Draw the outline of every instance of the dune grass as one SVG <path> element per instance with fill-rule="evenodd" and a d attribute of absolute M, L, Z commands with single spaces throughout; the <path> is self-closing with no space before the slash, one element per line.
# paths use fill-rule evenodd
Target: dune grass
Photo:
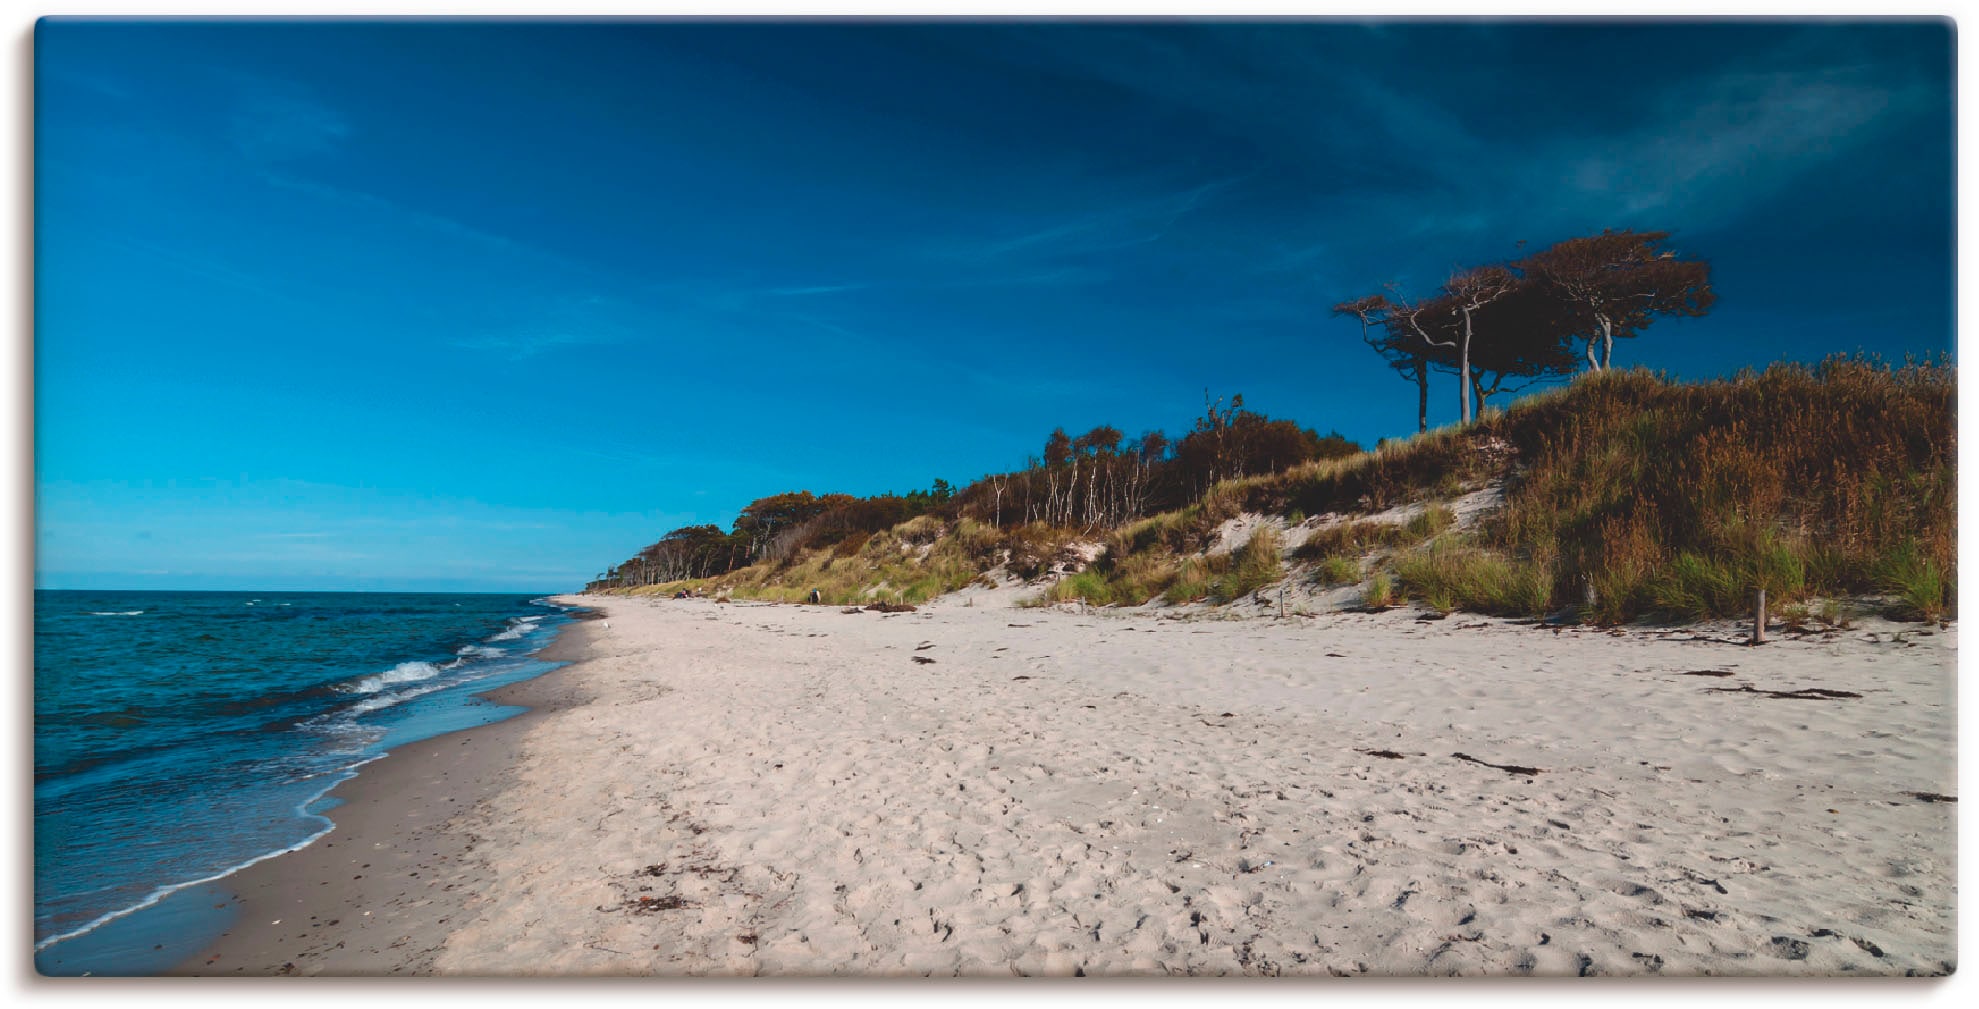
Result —
<path fill-rule="evenodd" d="M 1242 508 L 1313 512 L 1377 510 L 1496 478 L 1505 484 L 1505 505 L 1480 523 L 1467 552 L 1450 547 L 1395 558 L 1404 589 L 1431 603 L 1501 612 L 1579 607 L 1586 618 L 1607 624 L 1646 616 L 1690 619 L 1744 616 L 1762 585 L 1779 605 L 1814 597 L 1883 593 L 1894 597 L 1893 614 L 1933 620 L 1955 611 L 1954 369 L 1945 361 L 1886 366 L 1869 360 L 1837 357 L 1814 367 L 1785 363 L 1731 380 L 1681 385 L 1643 371 L 1604 372 L 1524 401 L 1469 426 L 1441 429 L 1349 459 L 1309 465 L 1241 486 Z M 1402 546 L 1403 534 L 1352 522 L 1309 539 L 1298 556 L 1314 563 Z"/>
<path fill-rule="evenodd" d="M 1643 371 L 1607 371 L 1517 403 L 1470 425 L 1445 428 L 1359 454 L 1219 483 L 1194 504 L 1102 531 L 921 516 L 887 530 L 857 535 L 707 581 L 647 588 L 667 593 L 685 584 L 746 597 L 804 600 L 814 587 L 835 604 L 882 598 L 918 602 L 960 587 L 1000 563 L 1019 578 L 1035 579 L 1069 559 L 1068 545 L 1082 537 L 1103 539 L 1105 551 L 1089 569 L 1062 578 L 1040 593 L 1039 602 L 1081 599 L 1097 605 L 1236 600 L 1284 576 L 1276 533 L 1263 529 L 1233 554 L 1206 554 L 1221 524 L 1238 514 L 1363 515 L 1415 501 L 1427 504 L 1407 522 L 1335 521 L 1312 532 L 1293 555 L 1322 584 L 1351 584 L 1367 578 L 1363 601 L 1412 597 L 1438 608 L 1533 616 L 1574 607 L 1584 619 L 1610 624 L 1645 617 L 1688 619 L 1746 616 L 1756 588 L 1765 587 L 1776 609 L 1824 598 L 1883 594 L 1893 616 L 1940 620 L 1955 613 L 1955 373 L 1948 361 L 1889 365 L 1839 357 L 1812 367 L 1786 363 L 1728 380 L 1683 385 Z M 1503 505 L 1460 534 L 1443 499 L 1490 482 L 1503 485 Z"/>
<path fill-rule="evenodd" d="M 1420 598 L 1430 606 L 1443 611 L 1460 610 L 1510 616 L 1536 617 L 1545 615 L 1550 610 L 1553 580 L 1550 565 L 1451 539 L 1437 539 L 1396 559 L 1394 568 L 1402 589 L 1411 597 Z"/>

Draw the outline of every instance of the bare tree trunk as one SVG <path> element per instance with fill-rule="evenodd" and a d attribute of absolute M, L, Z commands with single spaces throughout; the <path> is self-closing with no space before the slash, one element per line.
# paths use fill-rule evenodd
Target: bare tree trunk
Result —
<path fill-rule="evenodd" d="M 1598 361 L 1596 355 L 1596 337 L 1591 333 L 1587 339 L 1586 355 L 1591 371 L 1607 370 L 1612 355 L 1613 337 L 1613 324 L 1611 319 L 1605 312 L 1597 311 L 1593 314 L 1599 325 L 1602 344 L 1602 352 Z"/>
<path fill-rule="evenodd" d="M 1462 422 L 1467 423 L 1473 419 L 1471 400 L 1471 374 L 1469 353 L 1472 336 L 1472 319 L 1471 310 L 1467 308 L 1463 310 L 1464 324 L 1464 331 L 1460 354 L 1460 417 Z"/>
<path fill-rule="evenodd" d="M 1419 434 L 1427 431 L 1427 415 L 1429 400 L 1428 366 L 1426 361 L 1419 359 L 1416 377 L 1419 395 L 1418 408 Z"/>

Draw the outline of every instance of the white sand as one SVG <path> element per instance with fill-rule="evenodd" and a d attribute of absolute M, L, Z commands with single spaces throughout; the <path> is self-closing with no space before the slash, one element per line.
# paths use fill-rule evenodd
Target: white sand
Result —
<path fill-rule="evenodd" d="M 435 972 L 486 974 L 1581 974 L 1940 974 L 1954 961 L 1954 806 L 1905 793 L 1954 793 L 1953 630 L 1878 623 L 1828 639 L 1778 640 L 1756 650 L 1700 635 L 1541 629 L 1461 616 L 1420 624 L 1409 613 L 1209 622 L 1003 608 L 993 593 L 953 597 L 914 615 L 707 601 L 581 599 L 609 611 L 609 627 L 591 624 L 592 658 L 561 673 L 595 702 L 545 716 L 525 735 L 515 783 L 465 819 L 489 864 L 461 926 L 434 961 Z M 1712 687 L 1856 691 L 1857 699 L 1788 700 Z M 1453 757 L 1542 769 L 1523 776 Z"/>

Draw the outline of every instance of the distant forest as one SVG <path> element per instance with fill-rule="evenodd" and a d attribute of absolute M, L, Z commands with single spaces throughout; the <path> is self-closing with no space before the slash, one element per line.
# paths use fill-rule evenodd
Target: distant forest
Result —
<path fill-rule="evenodd" d="M 1055 429 L 1021 471 L 988 475 L 958 490 L 939 478 L 927 489 L 862 498 L 840 493 L 788 492 L 751 501 L 726 531 L 713 524 L 679 527 L 597 577 L 590 588 L 642 586 L 719 576 L 758 562 L 778 563 L 822 547 L 850 557 L 873 535 L 925 514 L 948 522 L 964 517 L 998 528 L 1039 524 L 1054 528 L 1103 529 L 1193 504 L 1219 482 L 1278 472 L 1312 461 L 1355 456 L 1363 447 L 1349 440 L 1245 409 L 1241 395 L 1209 401 L 1203 414 L 1179 440 L 1153 429 L 1133 438 L 1106 424 L 1076 436 Z M 1334 314 L 1358 321 L 1362 340 L 1418 391 L 1418 430 L 1426 431 L 1432 373 L 1456 377 L 1461 423 L 1474 421 L 1491 397 L 1570 376 L 1584 363 L 1591 372 L 1611 366 L 1615 340 L 1635 338 L 1658 317 L 1705 314 L 1714 302 L 1707 261 L 1681 258 L 1667 246 L 1669 232 L 1607 231 L 1558 243 L 1517 261 L 1456 270 L 1439 290 L 1420 298 L 1408 298 L 1397 286 L 1334 306 Z"/>

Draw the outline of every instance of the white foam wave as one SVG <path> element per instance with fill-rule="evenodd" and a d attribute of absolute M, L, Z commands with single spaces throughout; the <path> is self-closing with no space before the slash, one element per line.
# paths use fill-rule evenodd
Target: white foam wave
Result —
<path fill-rule="evenodd" d="M 423 687 L 389 693 L 374 694 L 352 704 L 340 713 L 348 716 L 356 716 L 396 705 L 404 702 L 445 688 L 448 684 L 433 684 Z"/>
<path fill-rule="evenodd" d="M 419 661 L 401 663 L 389 670 L 373 676 L 368 676 L 340 689 L 345 693 L 375 694 L 393 685 L 423 681 L 439 675 L 442 670 L 431 663 Z"/>
<path fill-rule="evenodd" d="M 130 616 L 141 615 L 147 611 L 142 610 L 135 611 L 89 611 L 89 615 L 106 616 Z"/>
<path fill-rule="evenodd" d="M 464 658 L 484 658 L 505 657 L 508 653 L 502 649 L 480 645 L 468 645 L 459 649 L 456 654 Z"/>
<path fill-rule="evenodd" d="M 542 618 L 538 616 L 528 616 L 513 620 L 509 628 L 492 636 L 486 640 L 497 641 L 516 640 L 538 629 L 538 623 Z"/>

